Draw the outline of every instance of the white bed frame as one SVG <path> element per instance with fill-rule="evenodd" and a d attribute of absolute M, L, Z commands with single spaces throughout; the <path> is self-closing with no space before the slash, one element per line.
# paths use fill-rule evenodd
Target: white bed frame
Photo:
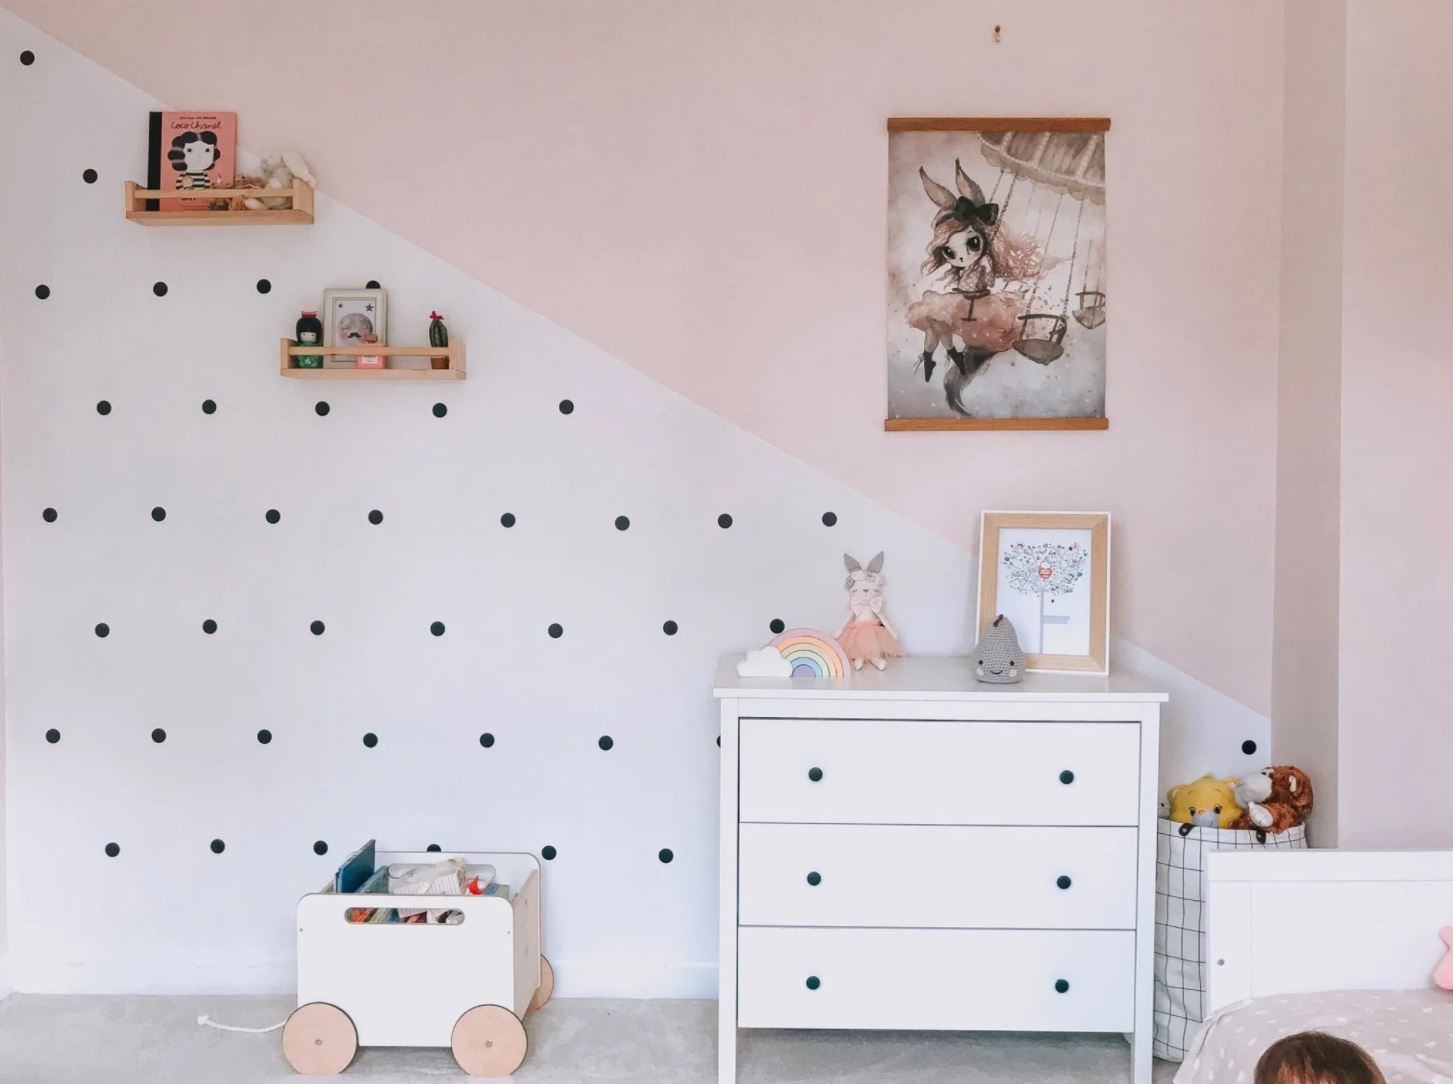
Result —
<path fill-rule="evenodd" d="M 1208 1013 L 1242 999 L 1280 994 L 1360 989 L 1426 989 L 1445 952 L 1438 935 L 1440 927 L 1453 926 L 1453 852 L 1367 852 L 1308 850 L 1220 852 L 1209 854 Z"/>

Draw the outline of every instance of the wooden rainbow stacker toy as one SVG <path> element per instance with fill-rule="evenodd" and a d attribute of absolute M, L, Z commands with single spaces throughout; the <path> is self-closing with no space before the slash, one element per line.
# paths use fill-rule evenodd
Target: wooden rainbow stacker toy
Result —
<path fill-rule="evenodd" d="M 498 882 L 511 886 L 513 897 L 339 893 L 332 884 L 298 902 L 298 1006 L 283 1027 L 283 1054 L 294 1070 L 302 1075 L 332 1075 L 346 1070 L 360 1046 L 449 1047 L 462 1070 L 473 1076 L 510 1076 L 523 1062 L 528 1045 L 523 1016 L 549 1002 L 554 986 L 553 968 L 540 952 L 540 867 L 530 854 L 466 852 L 379 852 L 375 856 L 379 868 L 394 863 L 426 865 L 457 855 L 470 866 L 493 865 Z M 463 916 L 458 925 L 355 922 L 359 908 L 453 909 Z"/>

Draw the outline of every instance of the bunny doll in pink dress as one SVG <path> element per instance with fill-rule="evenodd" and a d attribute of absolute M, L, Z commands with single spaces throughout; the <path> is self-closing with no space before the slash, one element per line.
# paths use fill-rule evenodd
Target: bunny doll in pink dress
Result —
<path fill-rule="evenodd" d="M 903 652 L 895 633 L 883 614 L 884 601 L 883 592 L 884 578 L 881 572 L 885 555 L 881 552 L 870 561 L 865 569 L 850 555 L 844 554 L 844 562 L 848 572 L 846 585 L 849 595 L 850 614 L 837 637 L 856 671 L 861 669 L 864 662 L 869 661 L 879 671 L 885 670 L 888 656 L 899 657 Z"/>

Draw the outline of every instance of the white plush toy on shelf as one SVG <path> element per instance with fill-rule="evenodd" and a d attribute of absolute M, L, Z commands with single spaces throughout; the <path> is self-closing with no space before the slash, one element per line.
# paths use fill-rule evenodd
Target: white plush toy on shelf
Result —
<path fill-rule="evenodd" d="M 239 149 L 237 153 L 238 175 L 238 187 L 255 186 L 262 189 L 291 189 L 295 177 L 311 187 L 316 187 L 316 181 L 302 155 L 292 150 L 253 152 Z M 288 208 L 290 199 L 273 197 L 244 197 L 243 204 L 249 210 Z"/>

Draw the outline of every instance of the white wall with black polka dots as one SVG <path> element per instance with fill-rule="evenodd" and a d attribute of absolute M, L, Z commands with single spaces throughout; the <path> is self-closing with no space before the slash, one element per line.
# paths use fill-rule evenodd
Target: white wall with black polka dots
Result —
<path fill-rule="evenodd" d="M 831 626 L 843 613 L 841 554 L 886 551 L 889 607 L 911 652 L 962 652 L 971 642 L 973 554 L 910 523 L 703 409 L 321 194 L 314 227 L 149 229 L 122 219 L 121 182 L 143 178 L 146 95 L 0 11 L 0 339 L 10 970 L 17 989 L 42 991 L 287 990 L 292 984 L 293 906 L 357 843 L 535 851 L 544 861 L 545 941 L 566 995 L 710 995 L 715 985 L 717 745 L 710 677 L 719 653 L 766 641 L 780 622 Z M 461 383 L 323 383 L 280 379 L 275 343 L 327 288 L 373 281 L 389 291 L 391 342 L 423 342 L 432 308 L 469 347 L 470 377 Z M 1261 765 L 1240 743 L 1265 743 L 1265 720 L 1205 690 L 1193 716 L 1171 717 L 1166 770 L 1181 774 Z M 1142 652 L 1141 667 L 1190 682 Z"/>

